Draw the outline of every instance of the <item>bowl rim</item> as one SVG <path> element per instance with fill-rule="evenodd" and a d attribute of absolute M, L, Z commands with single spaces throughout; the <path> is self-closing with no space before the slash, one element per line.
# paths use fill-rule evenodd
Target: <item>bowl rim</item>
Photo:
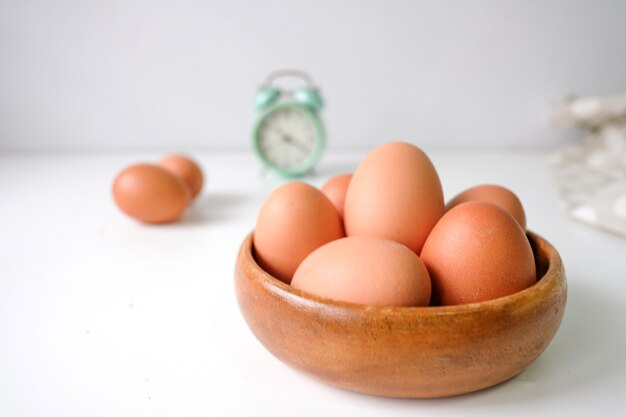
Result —
<path fill-rule="evenodd" d="M 550 291 L 554 288 L 565 283 L 562 261 L 556 249 L 547 241 L 536 233 L 530 231 L 526 231 L 537 262 L 537 252 L 542 251 L 546 252 L 547 267 L 541 277 L 538 277 L 536 283 L 525 289 L 509 295 L 489 300 L 471 303 L 445 306 L 392 306 L 370 305 L 334 300 L 297 289 L 266 272 L 256 261 L 253 254 L 253 243 L 254 229 L 245 238 L 242 243 L 238 262 L 243 261 L 252 267 L 254 274 L 254 279 L 259 281 L 266 290 L 281 298 L 285 298 L 297 304 L 337 309 L 347 312 L 351 315 L 370 314 L 382 314 L 393 316 L 419 315 L 424 316 L 463 315 L 483 312 L 487 310 L 497 310 L 537 304 L 543 298 L 539 295 Z"/>

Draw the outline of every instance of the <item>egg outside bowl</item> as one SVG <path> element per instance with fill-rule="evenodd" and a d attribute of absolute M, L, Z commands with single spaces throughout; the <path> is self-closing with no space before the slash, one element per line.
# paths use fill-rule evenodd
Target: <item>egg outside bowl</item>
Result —
<path fill-rule="evenodd" d="M 488 301 L 463 305 L 435 307 L 392 307 L 370 306 L 334 301 L 297 290 L 266 273 L 255 261 L 252 232 L 242 242 L 235 269 L 235 288 L 240 309 L 249 327 L 260 342 L 276 357 L 287 364 L 335 385 L 355 391 L 378 396 L 413 398 L 429 398 L 451 396 L 484 389 L 516 376 L 539 356 L 547 347 L 560 325 L 565 309 L 567 294 L 566 277 L 559 254 L 548 242 L 530 231 L 528 237 L 535 255 L 538 280 L 532 287 L 511 295 Z"/>

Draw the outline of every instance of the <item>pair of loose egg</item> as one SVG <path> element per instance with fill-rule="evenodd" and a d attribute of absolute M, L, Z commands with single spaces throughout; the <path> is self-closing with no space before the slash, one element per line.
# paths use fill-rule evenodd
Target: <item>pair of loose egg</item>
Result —
<path fill-rule="evenodd" d="M 142 222 L 155 224 L 168 223 L 178 220 L 187 208 L 200 192 L 203 186 L 204 178 L 202 171 L 198 164 L 189 157 L 181 155 L 170 155 L 160 160 L 158 164 L 140 163 L 128 167 L 118 174 L 113 184 L 113 197 L 118 207 L 126 214 Z"/>
<path fill-rule="evenodd" d="M 270 195 L 261 209 L 254 234 L 254 246 L 258 263 L 271 274 L 300 290 L 337 300 L 374 305 L 412 306 L 461 304 L 482 301 L 508 295 L 528 287 L 536 281 L 534 257 L 525 232 L 525 214 L 519 199 L 507 188 L 491 185 L 475 187 L 460 194 L 445 205 L 439 176 L 427 155 L 417 147 L 404 142 L 391 142 L 378 147 L 360 163 L 353 175 L 347 174 L 333 178 L 319 190 L 307 184 L 297 182 L 285 184 Z"/>

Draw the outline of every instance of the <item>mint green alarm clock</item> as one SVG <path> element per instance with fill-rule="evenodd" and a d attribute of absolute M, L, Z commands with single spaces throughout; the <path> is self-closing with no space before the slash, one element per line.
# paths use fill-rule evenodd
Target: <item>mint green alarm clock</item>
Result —
<path fill-rule="evenodd" d="M 266 168 L 283 176 L 292 177 L 300 176 L 312 170 L 321 157 L 325 147 L 325 131 L 318 113 L 324 105 L 318 90 L 309 76 L 301 71 L 291 70 L 282 70 L 270 74 L 258 91 L 255 101 L 255 107 L 260 113 L 255 123 L 252 134 L 252 147 L 258 157 Z M 277 78 L 294 77 L 304 82 L 304 86 L 294 89 L 280 89 L 275 85 Z"/>

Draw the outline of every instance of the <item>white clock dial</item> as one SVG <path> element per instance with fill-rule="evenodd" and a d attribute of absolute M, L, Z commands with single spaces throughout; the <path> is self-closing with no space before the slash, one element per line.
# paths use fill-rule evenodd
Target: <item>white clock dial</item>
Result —
<path fill-rule="evenodd" d="M 259 147 L 269 162 L 278 166 L 289 169 L 298 166 L 310 156 L 316 144 L 317 136 L 316 127 L 306 113 L 292 108 L 281 108 L 269 114 L 261 124 L 259 132 Z"/>

